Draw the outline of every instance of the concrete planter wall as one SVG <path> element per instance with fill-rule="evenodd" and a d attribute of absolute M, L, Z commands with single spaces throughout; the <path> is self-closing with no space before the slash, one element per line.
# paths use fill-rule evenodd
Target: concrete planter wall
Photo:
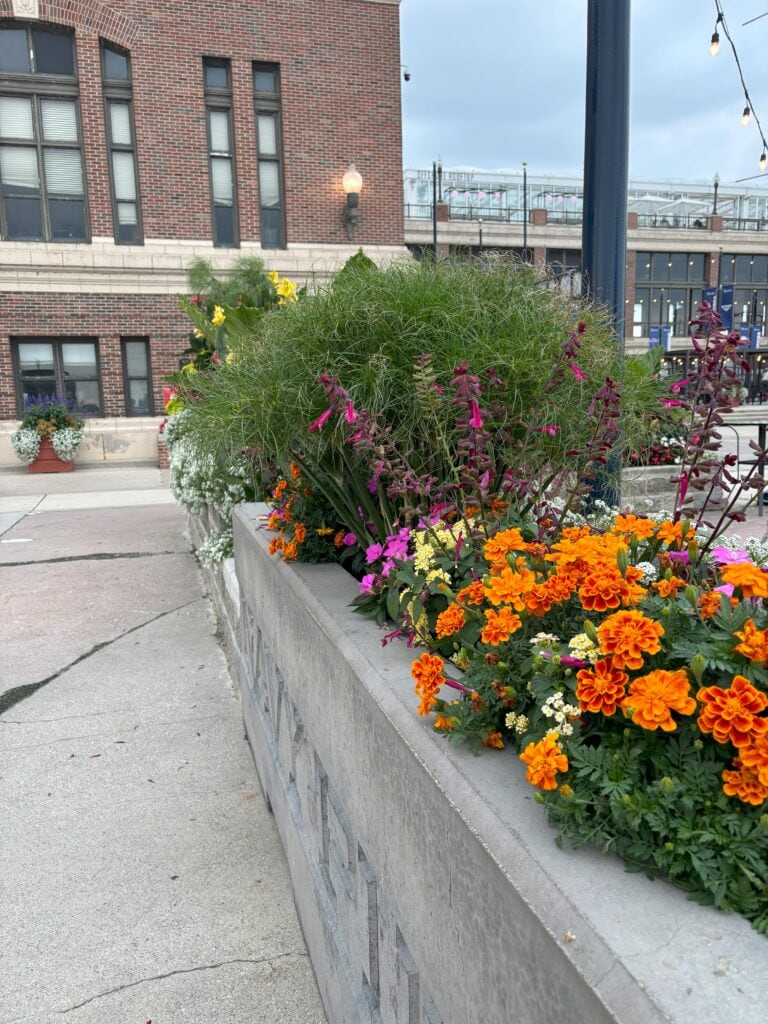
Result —
<path fill-rule="evenodd" d="M 636 506 L 643 507 L 642 502 L 647 499 L 649 511 L 653 506 L 669 508 L 676 494 L 677 486 L 671 482 L 671 477 L 679 474 L 679 467 L 672 465 L 657 466 L 626 467 L 622 469 L 621 495 L 622 505 L 628 507 Z"/>
<path fill-rule="evenodd" d="M 445 742 L 416 713 L 409 672 L 412 655 L 401 643 L 382 648 L 376 626 L 349 610 L 357 584 L 338 567 L 287 565 L 267 553 L 268 534 L 258 527 L 259 506 L 241 506 L 234 515 L 236 570 L 240 596 L 240 624 L 235 661 L 246 725 L 261 782 L 276 818 L 291 869 L 300 916 L 330 1024 L 629 1024 L 762 1022 L 768 979 L 768 944 L 741 919 L 696 906 L 671 886 L 626 873 L 618 861 L 593 850 L 560 851 L 513 752 L 488 752 L 476 757 Z"/>

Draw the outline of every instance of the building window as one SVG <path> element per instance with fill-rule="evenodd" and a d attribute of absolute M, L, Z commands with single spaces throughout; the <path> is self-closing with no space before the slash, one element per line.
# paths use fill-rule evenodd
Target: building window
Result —
<path fill-rule="evenodd" d="M 719 279 L 720 286 L 734 284 L 733 327 L 736 331 L 744 325 L 758 325 L 761 329 L 761 333 L 765 333 L 768 314 L 768 256 L 761 254 L 720 254 Z"/>
<path fill-rule="evenodd" d="M 108 44 L 102 43 L 102 76 L 112 192 L 113 221 L 115 242 L 119 244 L 142 244 L 142 236 L 137 167 L 132 97 L 131 69 L 129 55 Z"/>
<path fill-rule="evenodd" d="M 229 60 L 208 58 L 203 61 L 210 176 L 213 219 L 213 240 L 216 247 L 233 247 L 238 245 L 233 143 L 231 74 Z"/>
<path fill-rule="evenodd" d="M 632 336 L 637 338 L 648 337 L 650 326 L 670 327 L 672 336 L 682 337 L 689 333 L 689 324 L 701 302 L 705 285 L 705 259 L 703 253 L 685 253 L 649 252 L 638 251 L 636 255 L 635 290 L 634 299 Z"/>
<path fill-rule="evenodd" d="M 285 248 L 285 226 L 283 194 L 283 177 L 282 136 L 280 114 L 280 88 L 278 65 L 258 64 L 254 66 L 254 88 L 258 162 L 258 179 L 260 203 L 261 244 L 263 248 L 272 249 Z"/>
<path fill-rule="evenodd" d="M 84 415 L 100 415 L 102 411 L 97 341 L 91 339 L 75 338 L 61 339 L 39 338 L 25 338 L 12 341 L 17 388 L 18 409 L 20 416 L 31 399 L 62 397 L 69 401 L 74 409 Z"/>
<path fill-rule="evenodd" d="M 15 24 L 0 26 L 0 237 L 11 240 L 48 241 L 88 241 L 88 233 L 84 172 L 73 37 L 71 33 L 57 32 Z"/>
<path fill-rule="evenodd" d="M 149 416 L 153 414 L 150 361 L 149 356 L 149 338 L 122 338 L 122 349 L 126 404 L 126 415 L 131 416 Z"/>

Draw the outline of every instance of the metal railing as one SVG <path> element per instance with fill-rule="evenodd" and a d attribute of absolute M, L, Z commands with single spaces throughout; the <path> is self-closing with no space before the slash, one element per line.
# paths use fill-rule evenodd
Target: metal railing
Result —
<path fill-rule="evenodd" d="M 520 209 L 496 208 L 485 208 L 474 206 L 460 206 L 450 205 L 449 210 L 449 221 L 476 221 L 482 219 L 484 223 L 523 223 L 524 211 Z M 432 219 L 432 203 L 424 204 L 405 204 L 405 218 L 410 219 Z"/>
<path fill-rule="evenodd" d="M 723 230 L 752 231 L 768 230 L 768 220 L 760 218 L 723 218 Z"/>
<path fill-rule="evenodd" d="M 498 208 L 484 208 L 476 206 L 462 206 L 450 205 L 449 210 L 449 221 L 456 222 L 481 220 L 485 223 L 523 224 L 524 209 Z M 699 214 L 637 214 L 638 228 L 708 230 L 708 216 Z M 723 231 L 768 231 L 768 219 L 725 217 L 723 221 Z M 546 225 L 581 225 L 583 218 L 582 211 L 558 210 L 546 209 Z M 433 215 L 432 203 L 408 203 L 404 205 L 405 219 L 431 220 Z"/>
<path fill-rule="evenodd" d="M 707 229 L 707 215 L 697 214 L 675 215 L 671 214 L 638 214 L 638 228 L 665 228 L 688 229 Z"/>

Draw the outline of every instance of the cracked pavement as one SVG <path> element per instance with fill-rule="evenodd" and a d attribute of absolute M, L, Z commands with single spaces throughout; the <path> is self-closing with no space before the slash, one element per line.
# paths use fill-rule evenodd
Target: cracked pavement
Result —
<path fill-rule="evenodd" d="M 295 910 L 290 879 L 274 821 L 265 806 L 243 731 L 239 706 L 215 634 L 215 621 L 177 509 L 166 504 L 128 506 L 123 494 L 122 507 L 36 512 L 0 526 L 0 853 L 0 1024 L 66 1024 L 213 1022 L 217 1024 L 323 1024 L 325 1020 Z"/>

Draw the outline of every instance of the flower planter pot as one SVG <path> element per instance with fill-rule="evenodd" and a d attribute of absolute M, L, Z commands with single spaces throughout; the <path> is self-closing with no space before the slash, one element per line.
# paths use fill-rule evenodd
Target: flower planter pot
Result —
<path fill-rule="evenodd" d="M 62 461 L 56 453 L 51 440 L 47 438 L 40 441 L 40 450 L 37 457 L 28 467 L 28 473 L 54 473 L 69 472 L 73 471 L 75 467 L 73 461 Z"/>
<path fill-rule="evenodd" d="M 590 849 L 560 850 L 513 751 L 473 754 L 448 743 L 416 716 L 410 669 L 413 654 L 400 643 L 382 648 L 376 627 L 349 609 L 358 584 L 337 566 L 285 564 L 267 553 L 270 536 L 260 525 L 264 506 L 243 505 L 233 515 L 240 630 L 233 659 L 247 731 L 261 783 L 278 825 L 293 879 L 298 910 L 329 1020 L 336 1024 L 402 1023 L 447 1024 L 566 1021 L 570 1024 L 718 1024 L 729 1019 L 751 1024 L 763 1019 L 762 1001 L 768 982 L 768 944 L 743 919 L 689 903 L 678 889 L 625 872 L 619 860 Z"/>

